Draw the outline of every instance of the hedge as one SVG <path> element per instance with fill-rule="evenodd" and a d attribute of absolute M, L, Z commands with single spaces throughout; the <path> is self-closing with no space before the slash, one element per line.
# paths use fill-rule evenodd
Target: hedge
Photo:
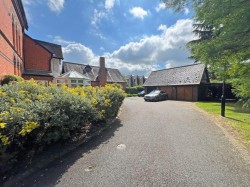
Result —
<path fill-rule="evenodd" d="M 142 86 L 137 86 L 133 87 L 127 87 L 126 89 L 126 93 L 129 94 L 139 94 L 137 93 L 141 91 L 144 90 L 144 87 Z"/>
<path fill-rule="evenodd" d="M 4 75 L 2 80 L 1 81 L 1 85 L 7 84 L 14 81 L 15 82 L 21 82 L 25 80 L 21 77 L 14 75 Z"/>
<path fill-rule="evenodd" d="M 84 133 L 87 126 L 93 127 L 100 122 L 116 116 L 123 101 L 125 95 L 121 88 L 117 85 L 108 85 L 104 87 L 83 87 L 69 88 L 65 86 L 59 87 L 52 85 L 48 87 L 43 86 L 31 80 L 32 81 L 18 82 L 15 84 L 6 84 L 0 87 L 0 168 L 3 173 L 3 168 L 28 154 L 30 151 L 35 152 L 52 143 L 69 140 L 73 138 L 80 133 Z"/>

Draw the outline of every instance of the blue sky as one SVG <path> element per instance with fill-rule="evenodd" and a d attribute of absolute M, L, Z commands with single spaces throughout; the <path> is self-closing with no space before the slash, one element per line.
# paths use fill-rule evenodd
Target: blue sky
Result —
<path fill-rule="evenodd" d="M 64 60 L 79 63 L 97 65 L 99 56 L 106 56 L 106 66 L 120 69 L 123 74 L 132 74 L 147 75 L 154 70 L 194 63 L 187 59 L 189 53 L 185 46 L 186 43 L 194 38 L 192 31 L 192 11 L 186 7 L 181 13 L 176 13 L 171 10 L 165 8 L 163 3 L 159 0 L 22 0 L 24 5 L 29 26 L 27 34 L 36 39 L 42 40 L 59 44 L 63 46 Z"/>

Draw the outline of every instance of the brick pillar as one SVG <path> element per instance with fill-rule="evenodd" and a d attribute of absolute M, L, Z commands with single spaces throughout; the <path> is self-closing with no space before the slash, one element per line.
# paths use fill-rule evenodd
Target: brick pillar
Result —
<path fill-rule="evenodd" d="M 107 71 L 105 67 L 105 59 L 104 57 L 100 57 L 99 61 L 100 65 L 99 74 L 99 80 L 100 86 L 105 86 L 107 79 Z"/>

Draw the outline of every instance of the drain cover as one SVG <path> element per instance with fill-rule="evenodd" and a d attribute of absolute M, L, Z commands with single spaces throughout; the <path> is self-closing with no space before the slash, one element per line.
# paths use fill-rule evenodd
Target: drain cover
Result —
<path fill-rule="evenodd" d="M 124 144 L 119 144 L 117 147 L 117 149 L 122 150 L 126 148 L 126 145 Z"/>

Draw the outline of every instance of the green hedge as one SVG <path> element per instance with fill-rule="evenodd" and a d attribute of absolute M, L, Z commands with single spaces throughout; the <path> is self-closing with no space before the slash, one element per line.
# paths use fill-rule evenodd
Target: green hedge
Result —
<path fill-rule="evenodd" d="M 126 93 L 129 94 L 139 94 L 137 93 L 141 91 L 144 90 L 144 87 L 142 86 L 137 86 L 133 87 L 127 87 L 126 89 Z"/>
<path fill-rule="evenodd" d="M 25 80 L 21 77 L 14 75 L 4 75 L 2 80 L 1 81 L 1 85 L 8 84 L 13 81 L 16 82 L 21 82 Z"/>
<path fill-rule="evenodd" d="M 10 164 L 22 157 L 29 152 L 34 152 L 52 143 L 71 139 L 80 133 L 84 133 L 87 126 L 92 126 L 100 122 L 116 116 L 123 101 L 125 94 L 119 86 L 115 85 L 108 85 L 102 88 L 86 87 L 69 88 L 65 86 L 59 87 L 52 85 L 48 87 L 43 86 L 33 81 L 28 81 L 24 82 L 18 82 L 15 84 L 6 84 L 0 87 L 0 169 L 3 171 L 6 164 Z"/>

